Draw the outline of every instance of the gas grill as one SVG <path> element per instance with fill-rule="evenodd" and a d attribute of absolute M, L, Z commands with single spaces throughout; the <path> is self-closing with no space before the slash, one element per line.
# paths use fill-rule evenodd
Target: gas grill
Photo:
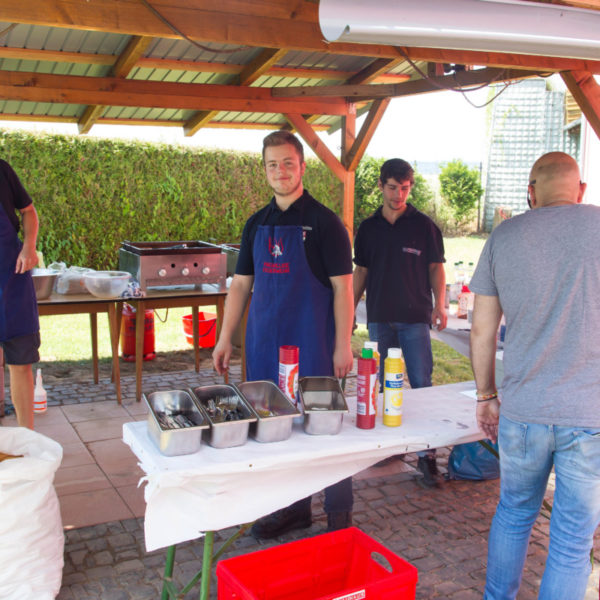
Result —
<path fill-rule="evenodd" d="M 119 252 L 119 269 L 130 273 L 139 282 L 141 289 L 145 290 L 150 287 L 186 286 L 190 285 L 199 287 L 203 284 L 213 284 L 225 287 L 227 272 L 227 255 L 219 246 L 196 240 L 189 241 L 133 242 L 125 240 L 121 245 Z"/>

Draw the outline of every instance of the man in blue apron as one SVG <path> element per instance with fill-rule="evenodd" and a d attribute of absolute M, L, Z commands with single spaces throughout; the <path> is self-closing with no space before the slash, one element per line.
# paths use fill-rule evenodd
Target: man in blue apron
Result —
<path fill-rule="evenodd" d="M 287 131 L 277 131 L 266 137 L 263 143 L 263 158 L 268 183 L 275 194 L 268 205 L 250 217 L 244 228 L 236 271 L 228 294 L 221 333 L 213 354 L 215 368 L 221 375 L 227 370 L 232 352 L 232 335 L 242 319 L 244 310 L 252 292 L 246 335 L 246 364 L 248 380 L 278 380 L 278 350 L 281 345 L 299 346 L 299 376 L 328 376 L 343 377 L 352 369 L 353 358 L 350 344 L 353 314 L 351 247 L 347 233 L 340 219 L 330 210 L 315 200 L 303 189 L 302 179 L 305 169 L 303 147 L 296 137 Z M 257 521 L 252 531 L 256 537 L 271 538 L 292 529 L 309 527 L 312 521 L 310 496 Z M 352 495 L 352 479 L 348 478 L 325 489 L 325 510 L 328 516 L 328 529 L 333 530 L 351 525 Z"/>
<path fill-rule="evenodd" d="M 38 350 L 40 342 L 37 303 L 30 271 L 37 263 L 36 245 L 38 228 L 38 218 L 31 199 L 13 170 L 7 162 L 0 160 L 0 346 L 3 350 L 5 361 L 9 368 L 11 397 L 19 425 L 33 429 L 33 411 L 34 383 L 31 365 L 39 360 Z M 20 222 L 16 211 L 20 212 L 23 226 L 23 243 L 18 236 Z"/>

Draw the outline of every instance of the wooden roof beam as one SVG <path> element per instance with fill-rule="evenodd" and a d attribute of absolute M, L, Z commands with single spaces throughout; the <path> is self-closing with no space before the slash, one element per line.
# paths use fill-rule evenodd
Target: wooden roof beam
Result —
<path fill-rule="evenodd" d="M 355 141 L 344 158 L 344 165 L 347 170 L 351 171 L 355 171 L 367 148 L 390 102 L 391 98 L 382 98 L 374 101 Z"/>
<path fill-rule="evenodd" d="M 285 117 L 314 152 L 328 167 L 340 181 L 344 182 L 346 171 L 341 163 L 320 139 L 310 125 L 302 115 L 294 114 L 284 114 Z"/>
<path fill-rule="evenodd" d="M 249 86 L 259 78 L 279 60 L 285 55 L 287 50 L 267 48 L 262 51 L 247 65 L 243 68 L 237 77 L 235 84 L 240 85 Z M 217 116 L 220 111 L 201 111 L 191 117 L 184 126 L 184 135 L 187 137 L 193 136 L 199 129 L 205 126 Z"/>
<path fill-rule="evenodd" d="M 537 73 L 526 71 L 521 71 L 506 69 L 485 68 L 477 70 L 458 72 L 452 75 L 407 81 L 399 84 L 322 86 L 273 88 L 272 92 L 274 97 L 298 98 L 303 97 L 323 98 L 328 97 L 343 97 L 352 101 L 405 96 L 451 88 L 455 89 L 483 84 L 534 77 Z"/>
<path fill-rule="evenodd" d="M 211 110 L 266 113 L 319 114 L 342 116 L 347 113 L 347 103 L 341 98 L 301 99 L 273 98 L 271 89 L 243 86 L 231 86 L 148 81 L 114 78 L 99 78 L 7 71 L 0 71 L 0 97 L 7 100 L 76 104 L 100 104 L 104 105 L 184 109 L 189 110 Z"/>
<path fill-rule="evenodd" d="M 600 140 L 600 86 L 595 80 L 593 74 L 585 72 L 566 72 L 561 74 L 562 77 L 569 90 L 579 105 L 583 113 Z"/>
<path fill-rule="evenodd" d="M 130 72 L 151 43 L 152 38 L 146 37 L 134 36 L 129 41 L 125 49 L 118 58 L 113 66 L 112 71 L 113 76 L 120 78 L 125 78 Z M 88 133 L 93 125 L 104 111 L 105 106 L 97 105 L 91 105 L 86 107 L 78 123 L 79 133 L 84 134 Z"/>
<path fill-rule="evenodd" d="M 328 43 L 323 40 L 318 17 L 318 3 L 311 0 L 264 0 L 260 2 L 242 2 L 234 0 L 171 0 L 161 3 L 160 12 L 189 37 L 197 41 L 258 47 L 277 47 L 306 51 L 315 51 L 382 58 L 400 58 L 398 50 L 391 46 L 366 44 Z M 99 2 L 84 0 L 3 0 L 0 4 L 0 21 L 76 29 L 103 31 L 122 34 L 179 39 L 178 35 L 139 2 L 119 0 L 103 0 Z M 412 60 L 506 67 L 556 72 L 566 70 L 579 70 L 600 74 L 600 62 L 503 53 L 473 52 L 411 48 L 409 54 Z M 577 0 L 572 5 L 594 8 L 596 0 Z"/>
<path fill-rule="evenodd" d="M 402 62 L 403 62 L 403 59 L 377 59 L 362 70 L 354 75 L 348 78 L 345 83 L 347 85 L 364 84 L 373 83 L 379 77 Z M 406 79 L 411 78 L 408 75 Z"/>
<path fill-rule="evenodd" d="M 45 50 L 11 47 L 0 47 L 0 59 L 5 58 L 9 59 L 54 62 L 64 64 L 83 64 L 107 66 L 111 66 L 115 64 L 119 57 L 111 54 L 100 54 Z M 183 71 L 195 73 L 215 73 L 237 75 L 241 74 L 246 65 L 228 63 L 180 60 L 148 57 L 141 56 L 135 66 L 141 68 Z M 271 66 L 263 75 L 320 80 L 327 80 L 346 81 L 358 73 L 347 71 L 340 71 L 333 69 L 320 69 Z M 378 75 L 372 82 L 388 83 L 405 81 L 411 78 L 409 74 L 393 74 L 384 72 Z"/>

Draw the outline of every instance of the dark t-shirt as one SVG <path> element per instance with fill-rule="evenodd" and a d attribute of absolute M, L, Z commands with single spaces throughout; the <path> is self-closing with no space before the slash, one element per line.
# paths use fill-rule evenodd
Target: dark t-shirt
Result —
<path fill-rule="evenodd" d="M 246 223 L 243 231 L 239 256 L 235 273 L 242 275 L 254 275 L 253 247 L 256 233 L 260 225 L 277 225 L 281 226 L 302 225 L 304 232 L 304 247 L 307 261 L 312 272 L 318 280 L 326 286 L 331 287 L 329 277 L 352 274 L 351 248 L 347 232 L 338 216 L 332 211 L 317 201 L 306 190 L 286 211 L 281 211 L 273 198 L 269 204 L 250 217 Z"/>
<path fill-rule="evenodd" d="M 10 165 L 5 161 L 0 159 L 0 203 L 4 209 L 9 219 L 14 226 L 16 231 L 19 231 L 20 225 L 20 221 L 19 217 L 15 211 L 26 207 L 32 204 L 32 200 L 14 171 Z"/>
<path fill-rule="evenodd" d="M 370 217 L 361 223 L 357 232 L 354 247 L 354 264 L 368 269 L 366 288 L 367 322 L 382 322 L 427 323 L 431 322 L 432 302 L 432 292 L 429 277 L 429 264 L 445 262 L 442 233 L 431 219 L 408 203 L 405 213 L 392 225 L 383 216 L 381 207 Z"/>

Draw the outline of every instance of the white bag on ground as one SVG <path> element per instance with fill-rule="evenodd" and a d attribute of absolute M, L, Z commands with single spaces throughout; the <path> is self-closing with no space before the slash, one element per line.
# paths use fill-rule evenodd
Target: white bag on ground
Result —
<path fill-rule="evenodd" d="M 0 599 L 5 600 L 52 600 L 58 594 L 61 584 L 63 564 L 64 536 L 58 500 L 53 483 L 55 473 L 62 459 L 62 447 L 56 442 L 45 436 L 25 428 L 15 427 L 0 427 L 0 452 L 24 457 L 7 459 L 0 462 Z"/>

